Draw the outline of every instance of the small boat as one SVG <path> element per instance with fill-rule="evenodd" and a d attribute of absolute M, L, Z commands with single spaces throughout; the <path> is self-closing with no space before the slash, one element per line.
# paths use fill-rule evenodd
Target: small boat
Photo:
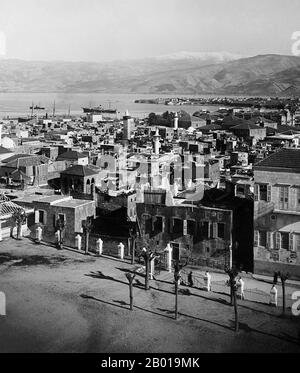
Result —
<path fill-rule="evenodd" d="M 88 107 L 90 108 L 84 107 L 82 108 L 84 113 L 88 113 L 90 114 L 94 113 L 95 114 L 99 113 L 100 114 L 104 113 L 111 114 L 115 114 L 117 113 L 117 109 L 104 108 L 100 105 L 96 107 Z"/>
<path fill-rule="evenodd" d="M 45 107 L 41 107 L 41 106 L 36 105 L 34 106 L 30 106 L 30 109 L 33 110 L 45 110 Z"/>

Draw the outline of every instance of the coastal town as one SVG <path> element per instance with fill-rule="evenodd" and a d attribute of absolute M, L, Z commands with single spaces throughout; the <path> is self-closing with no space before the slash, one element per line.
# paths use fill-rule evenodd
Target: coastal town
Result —
<path fill-rule="evenodd" d="M 180 294 L 190 294 L 191 288 L 214 297 L 217 289 L 230 297 L 229 304 L 260 302 L 274 313 L 291 315 L 286 322 L 293 324 L 297 319 L 292 313 L 293 303 L 292 294 L 300 286 L 300 128 L 297 124 L 300 117 L 300 111 L 296 104 L 279 109 L 260 107 L 221 107 L 212 112 L 197 107 L 193 116 L 182 110 L 148 114 L 144 119 L 132 117 L 128 111 L 119 116 L 117 110 L 107 110 L 101 106 L 84 108 L 81 115 L 58 115 L 32 103 L 30 116 L 1 119 L 0 154 L 0 269 L 28 262 L 44 266 L 56 259 L 66 260 L 67 256 L 83 258 L 92 260 L 109 268 L 108 260 L 116 259 L 131 266 L 127 273 L 129 288 L 136 286 L 152 293 L 155 281 L 167 282 L 176 299 L 173 319 L 180 321 Z M 232 330 L 236 332 L 242 329 L 236 318 Z M 291 338 L 297 344 L 299 335 L 296 327 Z M 106 278 L 102 271 L 95 271 L 94 278 Z M 131 292 L 129 310 L 135 308 Z M 167 301 L 170 308 L 175 303 Z"/>
<path fill-rule="evenodd" d="M 1 0 L 0 6 L 0 367 L 41 372 L 44 368 L 96 372 L 100 369 L 117 368 L 132 372 L 147 368 L 180 368 L 207 371 L 239 368 L 253 371 L 265 364 L 272 371 L 299 365 L 300 341 L 300 75 L 300 2 L 296 0 L 227 0 L 85 0 Z"/>

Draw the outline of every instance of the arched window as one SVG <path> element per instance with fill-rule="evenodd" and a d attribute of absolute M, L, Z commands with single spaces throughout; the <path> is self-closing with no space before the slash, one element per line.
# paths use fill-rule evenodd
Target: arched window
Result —
<path fill-rule="evenodd" d="M 90 186 L 91 182 L 90 184 L 90 179 L 88 179 L 86 185 L 86 194 L 90 194 L 91 192 L 91 184 Z"/>

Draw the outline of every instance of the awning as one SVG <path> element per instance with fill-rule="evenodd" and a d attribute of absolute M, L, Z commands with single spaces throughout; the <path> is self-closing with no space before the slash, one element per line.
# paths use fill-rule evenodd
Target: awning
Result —
<path fill-rule="evenodd" d="M 285 226 L 279 229 L 280 232 L 282 232 L 295 233 L 300 234 L 300 220 L 299 222 L 293 223 Z"/>

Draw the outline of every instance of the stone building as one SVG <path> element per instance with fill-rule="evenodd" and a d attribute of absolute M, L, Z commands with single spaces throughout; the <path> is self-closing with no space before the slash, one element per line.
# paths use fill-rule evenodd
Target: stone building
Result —
<path fill-rule="evenodd" d="M 32 213 L 28 215 L 28 227 L 31 231 L 32 236 L 34 237 L 36 227 L 40 225 L 43 231 L 42 236 L 44 241 L 54 243 L 55 241 L 55 233 L 57 229 L 57 220 L 61 219 L 65 221 L 64 243 L 66 246 L 75 247 L 75 235 L 83 232 L 82 225 L 85 220 L 90 216 L 95 217 L 96 210 L 95 207 L 95 202 L 90 200 L 75 199 L 70 196 L 52 195 L 48 196 L 42 195 L 28 195 L 14 200 L 14 203 L 25 208 L 33 208 Z"/>
<path fill-rule="evenodd" d="M 255 273 L 267 274 L 271 275 L 275 271 L 281 271 L 288 272 L 294 278 L 300 279 L 300 149 L 282 149 L 254 165 L 254 185 L 255 191 L 254 214 L 254 269 Z"/>
<path fill-rule="evenodd" d="M 137 203 L 137 219 L 144 242 L 140 244 L 148 245 L 157 251 L 163 250 L 169 242 L 173 248 L 173 257 L 189 257 L 190 262 L 196 265 L 205 265 L 222 268 L 230 263 L 230 247 L 232 251 L 232 262 L 238 267 L 251 272 L 253 268 L 253 244 L 252 229 L 253 209 L 251 201 L 234 197 L 231 191 L 223 191 L 214 188 L 206 191 L 202 200 L 184 199 L 173 199 L 175 203 L 171 204 L 166 191 L 144 191 L 144 203 Z"/>
<path fill-rule="evenodd" d="M 61 172 L 61 189 L 64 194 L 68 194 L 69 193 L 91 195 L 95 192 L 95 186 L 98 181 L 98 169 L 90 167 L 92 166 L 75 165 L 75 166 L 70 167 L 65 170 Z"/>

